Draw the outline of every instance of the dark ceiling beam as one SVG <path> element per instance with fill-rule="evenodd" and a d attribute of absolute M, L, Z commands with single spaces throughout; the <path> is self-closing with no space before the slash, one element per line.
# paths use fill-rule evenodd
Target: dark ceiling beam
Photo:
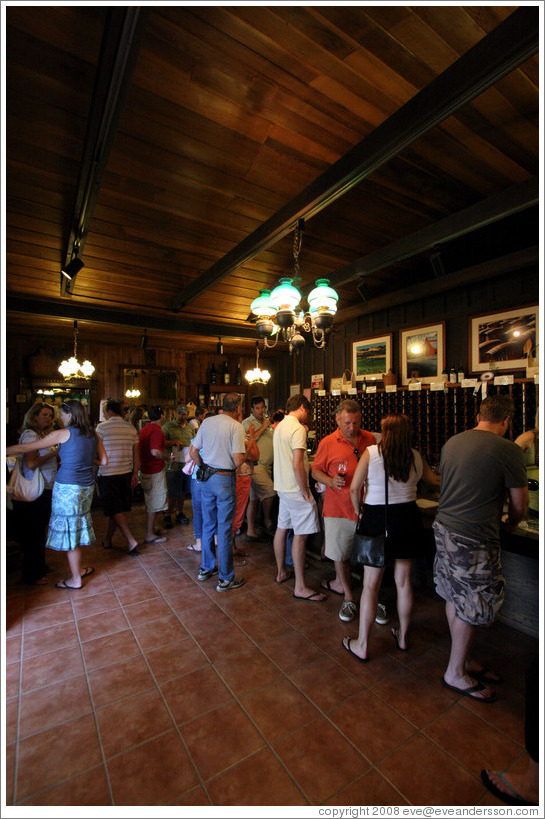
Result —
<path fill-rule="evenodd" d="M 329 276 L 331 287 L 338 287 L 411 257 L 429 250 L 533 206 L 539 203 L 539 179 L 534 177 L 475 204 L 356 260 L 351 263 L 336 270 Z M 301 288 L 302 295 L 306 297 L 313 285 Z"/>
<path fill-rule="evenodd" d="M 145 7 L 111 7 L 107 13 L 82 155 L 70 230 L 63 267 L 67 265 L 75 255 L 81 258 L 89 226 L 106 166 L 115 137 L 120 116 L 141 45 L 150 10 Z M 69 280 L 61 272 L 60 277 L 60 296 L 73 294 L 76 276 Z"/>
<path fill-rule="evenodd" d="M 7 312 L 56 318 L 72 319 L 125 327 L 163 331 L 179 335 L 186 334 L 216 337 L 220 336 L 224 339 L 245 340 L 257 340 L 254 327 L 193 321 L 180 317 L 158 316 L 130 313 L 119 310 L 98 308 L 66 300 L 59 301 L 34 299 L 10 295 L 6 295 L 5 308 Z"/>
<path fill-rule="evenodd" d="M 336 314 L 334 326 L 364 315 L 438 294 L 458 287 L 496 277 L 507 273 L 526 268 L 533 269 L 537 278 L 539 270 L 539 246 L 534 246 L 529 248 L 487 261 L 483 263 L 416 284 L 412 284 L 406 288 L 386 293 L 376 298 L 371 298 L 367 302 L 341 310 Z"/>
<path fill-rule="evenodd" d="M 234 271 L 291 231 L 300 218 L 309 219 L 343 195 L 429 130 L 446 119 L 537 53 L 539 46 L 538 9 L 531 7 L 520 7 L 486 36 L 322 174 L 318 178 L 223 257 L 176 294 L 172 302 L 172 310 L 177 312 Z"/>

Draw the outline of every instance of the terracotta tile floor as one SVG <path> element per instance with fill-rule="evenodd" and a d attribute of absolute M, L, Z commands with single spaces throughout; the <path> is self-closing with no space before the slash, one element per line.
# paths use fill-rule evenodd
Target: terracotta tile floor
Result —
<path fill-rule="evenodd" d="M 6 800 L 8 805 L 343 805 L 501 805 L 480 784 L 481 767 L 509 769 L 523 756 L 524 672 L 538 642 L 500 623 L 477 637 L 476 654 L 507 677 L 495 705 L 480 705 L 444 689 L 440 684 L 449 643 L 442 603 L 428 590 L 416 591 L 411 651 L 404 655 L 395 649 L 389 626 L 374 626 L 370 664 L 360 665 L 340 647 L 343 634 L 354 636 L 358 626 L 338 620 L 340 598 L 332 594 L 324 605 L 293 601 L 293 581 L 275 585 L 272 547 L 264 543 L 249 543 L 245 567 L 236 569 L 247 581 L 241 589 L 219 595 L 214 580 L 197 583 L 199 556 L 187 550 L 192 528 L 177 526 L 168 533 L 168 544 L 143 547 L 140 558 L 129 557 L 120 549 L 104 550 L 100 545 L 106 522 L 98 509 L 93 512 L 98 543 L 86 550 L 84 563 L 97 569 L 78 593 L 52 589 L 53 581 L 66 576 L 65 557 L 49 552 L 52 585 L 32 588 L 19 585 L 16 565 L 7 573 L 6 708 Z M 309 555 L 308 581 L 316 587 L 323 576 L 331 576 L 331 565 Z M 144 510 L 137 506 L 130 519 L 137 538 L 144 536 Z M 381 594 L 395 625 L 394 588 L 388 583 Z"/>

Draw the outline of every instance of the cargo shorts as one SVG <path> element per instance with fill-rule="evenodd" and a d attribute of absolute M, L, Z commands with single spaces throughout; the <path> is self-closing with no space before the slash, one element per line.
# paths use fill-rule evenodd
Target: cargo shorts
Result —
<path fill-rule="evenodd" d="M 434 564 L 434 579 L 438 596 L 454 604 L 456 615 L 462 621 L 475 626 L 489 626 L 495 621 L 503 602 L 505 581 L 501 571 L 499 544 L 482 541 L 455 533 L 447 529 L 436 520 L 433 525 L 436 546 L 436 554 Z"/>

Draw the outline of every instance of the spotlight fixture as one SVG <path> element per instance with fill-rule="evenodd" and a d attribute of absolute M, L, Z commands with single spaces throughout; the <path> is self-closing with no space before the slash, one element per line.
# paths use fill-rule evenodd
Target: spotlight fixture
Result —
<path fill-rule="evenodd" d="M 216 347 L 218 356 L 219 355 L 223 355 L 223 353 L 224 349 L 221 337 L 218 337 L 218 341 Z"/>
<path fill-rule="evenodd" d="M 259 341 L 256 339 L 256 365 L 255 369 L 246 371 L 245 378 L 249 383 L 250 385 L 258 383 L 265 385 L 267 384 L 271 376 L 270 372 L 267 370 L 261 370 L 259 367 Z"/>
<path fill-rule="evenodd" d="M 61 272 L 70 282 L 85 265 L 76 254 L 66 266 L 62 268 Z"/>
<path fill-rule="evenodd" d="M 371 294 L 370 293 L 369 289 L 362 279 L 357 286 L 357 291 L 360 297 L 364 303 L 369 300 Z"/>
<path fill-rule="evenodd" d="M 251 304 L 252 313 L 257 316 L 256 331 L 259 336 L 264 338 L 265 348 L 271 348 L 277 345 L 279 336 L 289 344 L 289 352 L 297 351 L 304 346 L 305 340 L 301 332 L 311 333 L 314 345 L 320 349 L 326 346 L 326 330 L 331 328 L 337 308 L 338 295 L 334 289 L 330 287 L 328 279 L 317 279 L 315 288 L 308 294 L 309 311 L 300 310 L 301 294 L 293 282 L 300 282 L 299 256 L 304 228 L 304 220 L 300 219 L 295 229 L 293 247 L 293 268 L 294 276 L 281 278 L 278 286 L 271 291 L 267 289 L 260 290 L 259 295 Z M 268 343 L 268 338 L 277 335 L 273 344 Z"/>
<path fill-rule="evenodd" d="M 147 330 L 144 330 L 140 340 L 140 345 L 143 350 L 147 347 L 148 339 L 147 334 Z"/>
<path fill-rule="evenodd" d="M 95 370 L 95 368 L 89 360 L 85 360 L 81 366 L 77 358 L 77 342 L 78 336 L 77 321 L 74 321 L 74 353 L 72 357 L 67 360 L 63 360 L 58 368 L 59 371 L 67 381 L 76 378 L 80 378 L 89 379 Z"/>

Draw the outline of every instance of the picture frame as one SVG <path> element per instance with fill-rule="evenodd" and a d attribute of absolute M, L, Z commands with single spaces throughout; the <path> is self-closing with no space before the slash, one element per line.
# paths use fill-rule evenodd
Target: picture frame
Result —
<path fill-rule="evenodd" d="M 343 382 L 343 377 L 341 376 L 339 377 L 332 377 L 330 380 L 330 386 L 329 391 L 333 393 L 333 390 L 337 390 L 341 391 L 342 390 Z"/>
<path fill-rule="evenodd" d="M 381 380 L 383 376 L 392 366 L 392 332 L 384 335 L 360 339 L 352 343 L 352 370 L 355 375 L 356 381 L 364 381 Z"/>
<path fill-rule="evenodd" d="M 469 319 L 469 370 L 473 373 L 480 373 L 488 371 L 503 371 L 524 370 L 537 364 L 537 347 L 539 343 L 539 306 L 534 304 L 513 309 L 478 315 Z"/>
<path fill-rule="evenodd" d="M 440 380 L 445 363 L 445 321 L 432 324 L 408 328 L 400 332 L 400 357 L 401 383 L 406 386 L 414 376 L 421 383 L 432 383 Z"/>
<path fill-rule="evenodd" d="M 301 393 L 301 387 L 300 383 L 298 384 L 291 384 L 290 387 L 289 393 L 290 397 L 294 395 L 297 395 Z"/>

